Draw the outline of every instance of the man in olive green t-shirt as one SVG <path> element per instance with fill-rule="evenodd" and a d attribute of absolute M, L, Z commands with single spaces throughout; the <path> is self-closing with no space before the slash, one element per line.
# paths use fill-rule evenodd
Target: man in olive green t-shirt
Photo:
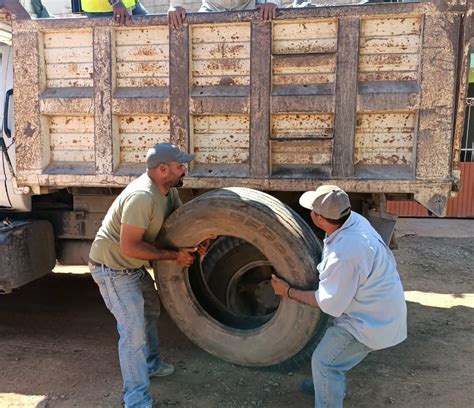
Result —
<path fill-rule="evenodd" d="M 153 400 L 149 391 L 149 377 L 170 375 L 175 371 L 173 365 L 161 361 L 159 353 L 158 329 L 159 303 L 152 279 L 143 266 L 147 261 L 162 260 L 171 260 L 185 266 L 192 265 L 195 251 L 202 253 L 206 250 L 201 246 L 190 248 L 181 248 L 175 251 L 157 248 L 154 243 L 164 221 L 181 203 L 176 188 L 182 186 L 182 180 L 187 171 L 187 163 L 193 160 L 194 156 L 183 153 L 174 144 L 160 143 L 149 149 L 146 159 L 147 171 L 128 185 L 115 200 L 106 215 L 92 245 L 89 256 L 91 273 L 108 308 L 117 320 L 117 327 L 120 337 L 118 346 L 120 364 L 124 386 L 124 398 L 125 408 L 140 407 L 152 408 Z"/>

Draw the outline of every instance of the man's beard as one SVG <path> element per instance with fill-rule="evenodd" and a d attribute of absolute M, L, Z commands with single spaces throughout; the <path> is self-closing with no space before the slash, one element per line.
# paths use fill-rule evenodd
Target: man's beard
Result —
<path fill-rule="evenodd" d="M 184 183 L 183 180 L 184 176 L 182 176 L 175 184 L 173 187 L 178 188 L 182 187 Z"/>

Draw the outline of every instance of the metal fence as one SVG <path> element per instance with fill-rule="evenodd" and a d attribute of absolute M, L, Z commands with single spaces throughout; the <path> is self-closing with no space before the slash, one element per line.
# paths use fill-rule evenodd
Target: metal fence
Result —
<path fill-rule="evenodd" d="M 469 97 L 471 98 L 467 98 L 466 117 L 463 138 L 461 148 L 461 162 L 474 162 L 474 105 L 474 97 Z"/>

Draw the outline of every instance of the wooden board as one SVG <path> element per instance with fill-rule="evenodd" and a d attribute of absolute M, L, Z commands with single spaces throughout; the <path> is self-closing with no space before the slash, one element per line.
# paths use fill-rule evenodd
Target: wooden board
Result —
<path fill-rule="evenodd" d="M 371 71 L 405 71 L 403 72 L 417 71 L 419 66 L 419 58 L 417 54 L 404 54 L 390 54 L 368 55 L 362 55 L 359 59 L 359 69 L 366 72 Z"/>
<path fill-rule="evenodd" d="M 214 43 L 192 43 L 192 53 L 195 55 L 199 55 L 203 60 L 209 59 L 220 58 L 224 59 L 227 58 L 231 58 L 244 59 L 249 57 L 250 53 L 250 42 L 229 42 L 222 41 Z"/>
<path fill-rule="evenodd" d="M 169 39 L 168 35 L 169 33 L 168 26 L 145 26 L 147 27 L 129 28 L 119 28 L 115 30 L 115 37 L 116 47 L 130 46 L 153 45 L 168 46 Z"/>
<path fill-rule="evenodd" d="M 131 163 L 145 163 L 146 151 L 155 144 L 161 142 L 170 142 L 170 124 L 168 115 L 153 115 L 148 116 L 136 115 L 124 115 L 118 117 L 118 129 L 120 141 L 120 164 Z"/>
<path fill-rule="evenodd" d="M 209 73 L 205 76 L 225 76 L 229 77 L 236 76 L 246 76 L 250 69 L 250 60 L 248 59 L 215 58 L 210 60 L 193 60 L 192 74 L 194 78 L 198 77 L 204 73 Z"/>
<path fill-rule="evenodd" d="M 49 129 L 50 133 L 71 133 L 71 134 L 83 132 L 88 133 L 93 133 L 93 123 L 92 116 L 50 116 L 49 119 Z"/>
<path fill-rule="evenodd" d="M 162 26 L 133 29 L 129 28 L 123 29 L 119 29 L 115 31 L 115 54 L 116 86 L 120 88 L 129 87 L 167 87 L 169 84 L 169 50 L 168 27 Z"/>
<path fill-rule="evenodd" d="M 275 54 L 289 54 L 318 53 L 335 52 L 337 44 L 337 19 L 333 18 L 323 19 L 304 21 L 275 21 L 273 24 L 273 35 L 272 52 Z"/>
<path fill-rule="evenodd" d="M 123 45 L 117 46 L 115 50 L 117 62 L 130 61 L 134 62 L 143 61 L 167 61 L 169 58 L 169 48 L 168 44 L 149 44 L 147 45 L 135 45 L 131 46 L 127 45 Z"/>
<path fill-rule="evenodd" d="M 459 68 L 460 56 L 463 51 L 458 44 L 464 19 L 458 15 L 445 13 L 441 16 L 426 14 L 424 18 L 424 26 L 422 64 L 422 73 L 420 81 L 420 105 L 416 152 L 417 154 L 416 177 L 424 180 L 446 177 L 451 171 L 453 158 L 452 153 L 453 141 L 455 137 L 460 138 L 460 134 L 455 135 L 454 118 L 458 129 L 463 121 L 461 117 L 456 116 L 456 96 L 460 91 L 459 84 Z M 442 203 L 446 200 L 434 200 L 434 205 L 438 206 L 437 202 Z M 468 33 L 467 41 L 471 38 Z M 469 46 L 466 41 L 464 47 Z M 469 54 L 464 54 L 466 59 Z"/>
<path fill-rule="evenodd" d="M 271 64 L 271 44 L 272 38 L 271 25 L 264 21 L 253 21 L 252 26 L 251 48 L 253 49 L 251 72 L 250 99 L 250 115 L 251 121 L 250 125 L 251 143 L 249 148 L 250 154 L 250 159 L 249 168 L 251 176 L 265 178 L 269 176 L 270 172 L 270 162 L 269 141 L 271 133 L 270 125 L 271 117 L 270 110 L 271 76 L 271 72 L 269 68 Z"/>
<path fill-rule="evenodd" d="M 354 145 L 354 137 L 356 118 L 358 85 L 357 78 L 357 72 L 358 50 L 360 27 L 360 20 L 356 17 L 345 17 L 340 19 L 339 24 L 338 50 L 337 57 L 337 73 L 335 97 L 335 114 L 334 137 L 334 144 L 332 166 L 332 176 L 339 178 L 353 177 L 354 173 L 353 153 Z"/>
<path fill-rule="evenodd" d="M 286 114 L 272 114 L 272 138 L 279 139 L 292 139 L 313 138 L 332 137 L 333 133 L 333 114 L 329 113 L 290 113 Z"/>
<path fill-rule="evenodd" d="M 407 17 L 362 18 L 361 23 L 359 69 L 359 81 L 398 81 L 417 80 L 419 76 L 420 64 L 420 52 L 422 17 L 418 16 Z"/>
<path fill-rule="evenodd" d="M 46 64 L 46 75 L 49 80 L 60 79 L 89 79 L 92 75 L 92 62 L 80 63 L 66 63 L 64 64 L 60 63 L 56 64 Z"/>
<path fill-rule="evenodd" d="M 367 36 L 363 36 L 360 40 L 360 48 L 359 55 L 385 53 L 404 53 L 415 54 L 419 52 L 420 42 L 420 36 L 419 32 L 414 34 L 408 34 L 401 36 L 395 36 L 385 35 L 387 36 L 378 35 L 373 37 Z"/>
<path fill-rule="evenodd" d="M 169 65 L 168 61 L 142 61 L 138 62 L 132 61 L 134 62 L 121 62 L 117 64 L 117 77 L 119 78 L 126 77 L 124 78 L 131 77 L 133 78 L 138 76 L 143 77 L 168 77 L 169 73 Z"/>
<path fill-rule="evenodd" d="M 336 54 L 325 54 L 317 55 L 311 54 L 309 55 L 286 55 L 282 56 L 278 55 L 274 56 L 272 60 L 273 85 L 309 85 L 335 82 L 336 68 Z"/>
<path fill-rule="evenodd" d="M 75 87 L 93 87 L 93 81 L 92 77 L 93 71 L 92 30 L 66 30 L 62 31 L 52 31 L 44 32 L 42 36 L 42 42 L 43 50 L 42 55 L 44 59 L 43 64 L 46 77 L 46 86 L 52 88 Z"/>
<path fill-rule="evenodd" d="M 67 51 L 63 48 L 44 48 L 44 55 L 46 63 L 49 64 L 67 63 L 71 62 L 73 63 L 77 63 L 77 61 L 88 61 L 92 62 L 92 46 L 85 46 L 83 47 L 77 47 L 71 48 Z"/>
<path fill-rule="evenodd" d="M 192 32 L 191 37 L 192 44 L 226 43 L 250 43 L 250 24 L 246 23 L 237 24 L 224 24 L 202 25 L 196 25 L 191 27 Z"/>
<path fill-rule="evenodd" d="M 332 157 L 333 141 L 330 139 L 321 139 L 308 141 L 304 140 L 282 141 L 271 140 L 271 162 L 275 165 L 323 165 L 330 164 Z"/>
<path fill-rule="evenodd" d="M 400 81 L 411 81 L 419 79 L 419 75 L 418 71 L 375 71 L 371 72 L 359 72 L 359 81 L 373 82 L 378 81 L 382 82 L 385 81 L 391 81 L 395 82 Z"/>
<path fill-rule="evenodd" d="M 412 17 L 411 16 L 389 17 L 391 16 L 383 17 L 373 16 L 375 17 L 368 17 L 361 19 L 361 37 L 380 37 L 389 36 L 393 37 L 398 36 L 421 35 L 421 17 L 416 16 Z"/>
<path fill-rule="evenodd" d="M 357 117 L 357 122 L 354 151 L 354 163 L 362 165 L 391 165 L 395 164 L 402 165 L 412 165 L 415 135 L 416 115 L 414 112 L 380 112 L 376 113 L 359 114 Z"/>
<path fill-rule="evenodd" d="M 234 85 L 250 85 L 250 24 L 240 24 L 225 25 L 219 24 L 211 26 L 201 25 L 192 26 L 190 30 L 191 54 L 191 83 L 196 86 Z"/>
<path fill-rule="evenodd" d="M 192 141 L 193 151 L 196 156 L 195 160 L 196 164 L 202 163 L 211 164 L 231 164 L 244 163 L 248 162 L 249 156 L 249 121 L 247 115 L 201 115 L 192 117 L 193 129 Z"/>
<path fill-rule="evenodd" d="M 95 152 L 94 125 L 93 116 L 48 116 L 49 143 L 51 152 L 51 162 L 91 162 L 95 160 Z"/>
<path fill-rule="evenodd" d="M 170 30 L 170 42 L 176 49 L 170 54 L 170 68 L 169 101 L 170 107 L 169 111 L 170 115 L 170 141 L 175 144 L 185 151 L 189 151 L 190 126 L 190 62 L 189 47 L 190 39 L 188 26 L 183 26 L 179 29 Z"/>
<path fill-rule="evenodd" d="M 249 128 L 249 119 L 247 115 L 201 115 L 193 117 L 193 129 L 195 133 L 213 133 L 219 131 L 228 131 L 247 132 Z"/>
<path fill-rule="evenodd" d="M 114 171 L 117 167 L 119 159 L 119 147 L 117 131 L 114 125 L 115 117 L 112 112 L 113 88 L 113 62 L 111 59 L 111 50 L 113 46 L 113 30 L 109 27 L 95 27 L 93 36 L 94 56 L 94 124 L 96 160 L 95 161 L 95 171 L 99 174 L 107 174 Z"/>
<path fill-rule="evenodd" d="M 72 30 L 52 31 L 48 31 L 43 33 L 43 41 L 45 49 L 52 48 L 57 48 L 66 50 L 69 49 L 85 47 L 92 47 L 92 29 L 85 29 L 83 30 Z"/>

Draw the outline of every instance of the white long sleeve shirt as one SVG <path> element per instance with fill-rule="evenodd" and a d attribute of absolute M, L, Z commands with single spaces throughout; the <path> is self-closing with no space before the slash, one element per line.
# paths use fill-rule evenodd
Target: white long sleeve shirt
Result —
<path fill-rule="evenodd" d="M 335 317 L 334 324 L 347 330 L 359 341 L 374 350 L 394 346 L 407 338 L 407 312 L 403 289 L 392 252 L 366 219 L 353 211 L 343 226 L 325 238 L 322 260 L 318 267 L 320 278 L 319 288 L 314 294 L 322 311 Z"/>
<path fill-rule="evenodd" d="M 245 4 L 250 4 L 249 0 L 212 0 L 212 3 L 220 8 L 227 10 L 241 10 Z M 260 4 L 271 3 L 276 4 L 277 7 L 281 7 L 281 0 L 256 0 L 256 4 Z M 170 0 L 170 7 L 176 7 L 180 6 L 181 7 L 185 6 L 184 0 Z M 205 3 L 205 0 L 202 1 Z"/>

